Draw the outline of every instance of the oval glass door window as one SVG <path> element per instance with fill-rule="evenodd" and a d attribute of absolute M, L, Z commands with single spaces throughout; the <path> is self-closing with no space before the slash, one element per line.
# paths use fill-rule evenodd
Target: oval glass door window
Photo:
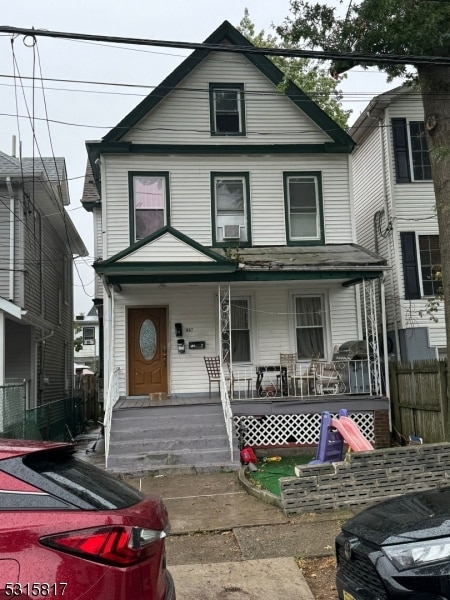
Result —
<path fill-rule="evenodd" d="M 156 329 L 153 321 L 149 319 L 145 319 L 140 328 L 139 340 L 141 353 L 145 360 L 149 361 L 153 359 L 156 353 L 157 335 Z"/>

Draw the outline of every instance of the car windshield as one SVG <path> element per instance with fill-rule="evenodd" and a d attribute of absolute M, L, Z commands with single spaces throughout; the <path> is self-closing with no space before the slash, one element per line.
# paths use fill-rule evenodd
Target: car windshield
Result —
<path fill-rule="evenodd" d="M 63 453 L 61 457 L 53 453 L 38 453 L 30 455 L 24 460 L 26 466 L 47 479 L 53 482 L 60 488 L 79 498 L 96 509 L 115 509 L 124 508 L 137 503 L 145 496 L 124 482 L 110 474 L 88 463 Z"/>

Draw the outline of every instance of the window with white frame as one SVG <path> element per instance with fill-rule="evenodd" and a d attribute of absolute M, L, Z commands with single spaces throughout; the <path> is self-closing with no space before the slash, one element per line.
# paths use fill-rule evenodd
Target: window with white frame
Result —
<path fill-rule="evenodd" d="M 411 156 L 411 162 L 413 177 L 415 181 L 428 180 L 432 179 L 430 162 L 424 124 L 424 121 L 410 121 L 409 125 Z"/>
<path fill-rule="evenodd" d="M 244 84 L 236 84 L 210 83 L 210 109 L 211 135 L 245 135 Z"/>
<path fill-rule="evenodd" d="M 169 204 L 168 173 L 130 173 L 130 193 L 131 243 L 143 239 L 169 224 Z"/>
<path fill-rule="evenodd" d="M 322 359 L 325 355 L 325 328 L 324 305 L 324 300 L 322 296 L 294 296 L 295 316 L 295 327 L 297 354 L 298 360 L 310 360 L 313 355 L 319 355 Z"/>
<path fill-rule="evenodd" d="M 232 351 L 232 359 L 233 363 L 247 363 L 251 362 L 251 349 L 250 306 L 250 298 L 231 298 L 231 329 Z"/>
<path fill-rule="evenodd" d="M 214 242 L 223 245 L 228 245 L 239 242 L 248 242 L 250 237 L 249 232 L 250 228 L 249 223 L 248 173 L 240 174 L 233 174 L 213 174 L 212 179 L 213 213 L 214 221 L 213 226 L 214 238 Z"/>
<path fill-rule="evenodd" d="M 320 173 L 284 173 L 284 180 L 286 207 L 286 218 L 287 238 L 288 242 L 294 243 L 309 242 L 318 242 L 322 239 L 321 212 L 321 182 Z"/>
<path fill-rule="evenodd" d="M 425 129 L 423 121 L 409 121 L 405 118 L 394 118 L 391 120 L 392 132 L 392 139 L 394 154 L 396 183 L 401 184 L 411 183 L 413 181 L 426 181 L 432 179 L 431 169 Z"/>
<path fill-rule="evenodd" d="M 95 327 L 90 326 L 90 327 L 85 326 L 84 328 L 83 326 L 83 345 L 95 345 Z"/>

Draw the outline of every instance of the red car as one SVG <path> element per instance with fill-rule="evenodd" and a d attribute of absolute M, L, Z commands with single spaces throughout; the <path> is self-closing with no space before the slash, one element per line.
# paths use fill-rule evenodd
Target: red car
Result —
<path fill-rule="evenodd" d="M 170 529 L 166 507 L 158 496 L 145 496 L 124 482 L 76 457 L 72 445 L 66 444 L 0 439 L 0 594 L 4 597 L 60 598 L 67 600 L 175 600 L 175 591 L 172 577 L 166 568 L 165 549 L 165 538 Z"/>

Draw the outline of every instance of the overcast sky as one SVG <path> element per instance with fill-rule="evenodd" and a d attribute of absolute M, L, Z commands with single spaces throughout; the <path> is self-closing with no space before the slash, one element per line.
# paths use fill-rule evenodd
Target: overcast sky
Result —
<path fill-rule="evenodd" d="M 207 0 L 98 0 L 16 0 L 7 3 L 3 0 L 0 15 L 0 25 L 115 36 L 203 42 L 225 19 L 238 26 L 246 6 L 257 29 L 269 31 L 272 23 L 279 24 L 289 13 L 290 0 L 230 0 L 223 2 Z M 155 86 L 175 68 L 188 53 L 174 49 L 103 45 L 91 43 L 38 37 L 34 49 L 30 38 L 17 37 L 11 45 L 11 36 L 3 35 L 0 40 L 0 150 L 11 155 L 11 141 L 13 134 L 22 139 L 22 156 L 33 156 L 31 122 L 27 115 L 33 113 L 33 83 L 22 78 L 31 76 L 89 82 L 112 82 L 132 84 L 138 86 Z M 80 207 L 80 203 L 86 159 L 85 140 L 101 138 L 127 114 L 151 89 L 135 87 L 118 87 L 45 80 L 43 92 L 40 82 L 36 83 L 34 93 L 35 130 L 39 149 L 35 148 L 35 155 L 52 156 L 51 143 L 55 155 L 65 157 L 70 181 L 71 204 L 67 209 L 89 251 L 89 258 L 76 261 L 78 269 L 74 276 L 75 313 L 88 312 L 92 306 L 94 274 L 89 264 L 93 261 L 92 215 Z M 385 75 L 374 70 L 366 72 L 355 68 L 341 88 L 345 91 L 345 107 L 353 109 L 352 122 L 372 97 L 398 84 L 387 84 Z M 13 70 L 22 77 L 14 86 Z M 50 121 L 49 132 L 45 121 L 46 115 Z M 25 92 L 28 110 L 22 97 Z M 330 4 L 338 4 L 337 0 L 330 0 Z"/>

